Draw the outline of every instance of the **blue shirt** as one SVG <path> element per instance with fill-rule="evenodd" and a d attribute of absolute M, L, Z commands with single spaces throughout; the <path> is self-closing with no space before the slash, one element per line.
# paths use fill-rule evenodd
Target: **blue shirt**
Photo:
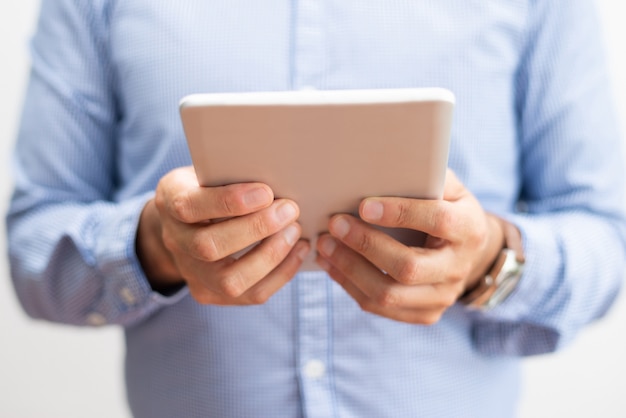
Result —
<path fill-rule="evenodd" d="M 15 191 L 7 218 L 12 276 L 21 304 L 32 317 L 78 325 L 123 325 L 127 344 L 126 379 L 130 408 L 136 417 L 507 417 L 515 414 L 521 356 L 552 351 L 570 341 L 581 327 L 608 310 L 622 279 L 625 245 L 621 140 L 613 110 L 596 17 L 591 0 L 394 1 L 249 0 L 134 0 L 44 0 L 32 48 L 32 70 L 14 160 Z M 504 304 L 483 314 L 455 304 L 434 326 L 410 325 L 367 314 L 323 272 L 301 273 L 264 305 L 251 307 L 199 306 L 184 289 L 168 297 L 152 292 L 135 256 L 134 241 L 140 212 L 164 173 L 191 162 L 176 108 L 181 97 L 190 93 L 274 90 L 434 87 L 450 88 L 457 97 L 449 165 L 487 210 L 507 218 L 521 229 L 528 264 L 518 288 Z"/>

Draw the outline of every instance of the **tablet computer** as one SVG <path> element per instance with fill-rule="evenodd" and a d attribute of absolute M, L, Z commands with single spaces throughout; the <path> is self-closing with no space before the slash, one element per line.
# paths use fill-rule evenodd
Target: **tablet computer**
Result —
<path fill-rule="evenodd" d="M 360 201 L 367 196 L 396 196 L 433 199 L 442 198 L 447 163 L 454 96 L 450 91 L 438 88 L 403 89 L 263 92 L 196 94 L 184 97 L 180 103 L 180 114 L 194 168 L 201 186 L 215 186 L 243 182 L 264 182 L 272 188 L 276 197 L 291 198 L 299 204 L 303 237 L 314 241 L 320 232 L 327 231 L 328 218 L 335 213 L 357 213 Z M 409 245 L 420 245 L 423 236 L 413 231 L 395 229 L 385 231 Z M 302 265 L 303 270 L 318 270 L 313 254 Z"/>

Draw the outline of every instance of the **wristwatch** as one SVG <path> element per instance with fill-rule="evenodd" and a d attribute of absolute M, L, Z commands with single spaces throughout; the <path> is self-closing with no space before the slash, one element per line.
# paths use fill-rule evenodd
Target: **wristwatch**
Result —
<path fill-rule="evenodd" d="M 504 220 L 500 219 L 500 222 L 503 229 L 505 241 L 505 246 L 500 252 L 498 256 L 486 275 L 480 279 L 479 283 L 460 297 L 460 302 L 471 308 L 486 311 L 492 309 L 502 303 L 514 290 L 522 275 L 525 261 L 523 250 L 521 235 L 517 227 Z"/>

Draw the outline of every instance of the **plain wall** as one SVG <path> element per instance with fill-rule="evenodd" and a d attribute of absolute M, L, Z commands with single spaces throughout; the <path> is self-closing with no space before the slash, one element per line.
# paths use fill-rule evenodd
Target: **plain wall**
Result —
<path fill-rule="evenodd" d="M 0 260 L 0 417 L 15 418 L 82 418 L 87 417 L 128 418 L 123 383 L 123 344 L 121 330 L 113 328 L 82 329 L 34 321 L 27 318 L 18 305 L 10 282 L 6 258 L 3 254 Z M 624 381 L 626 370 L 626 296 L 622 295 L 614 308 L 604 320 L 587 328 L 571 346 L 556 354 L 538 357 L 527 361 L 520 416 L 524 418 L 596 416 L 606 418 L 626 416 L 626 395 Z M 28 41 L 35 24 L 38 2 L 34 0 L 0 1 L 0 207 L 5 213 L 10 191 L 9 156 L 13 142 L 28 70 Z M 623 45 L 626 38 L 626 4 L 617 1 L 598 0 L 604 22 L 607 45 L 615 89 L 615 97 L 622 116 L 622 126 L 626 120 L 626 50 Z M 7 253 L 3 221 L 0 227 L 0 253 Z"/>

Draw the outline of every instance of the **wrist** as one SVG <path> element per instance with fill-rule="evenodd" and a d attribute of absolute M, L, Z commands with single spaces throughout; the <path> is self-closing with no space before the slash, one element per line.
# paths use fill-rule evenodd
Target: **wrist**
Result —
<path fill-rule="evenodd" d="M 502 249 L 506 247 L 505 236 L 502 221 L 492 214 L 487 214 L 488 232 L 488 237 L 486 241 L 482 255 L 470 278 L 465 287 L 465 293 L 477 287 L 485 276 L 490 272 L 494 264 L 497 262 Z"/>
<path fill-rule="evenodd" d="M 481 277 L 473 287 L 468 287 L 465 292 L 460 298 L 460 302 L 472 308 L 486 311 L 498 306 L 513 292 L 523 273 L 525 260 L 521 234 L 517 227 L 502 219 L 493 217 L 499 223 L 503 238 L 503 244 L 487 273 Z"/>
<path fill-rule="evenodd" d="M 160 293 L 166 294 L 178 289 L 184 285 L 183 281 L 171 254 L 163 243 L 161 223 L 157 208 L 152 198 L 144 207 L 140 216 L 135 243 L 135 250 L 139 261 L 146 277 L 152 289 Z"/>

